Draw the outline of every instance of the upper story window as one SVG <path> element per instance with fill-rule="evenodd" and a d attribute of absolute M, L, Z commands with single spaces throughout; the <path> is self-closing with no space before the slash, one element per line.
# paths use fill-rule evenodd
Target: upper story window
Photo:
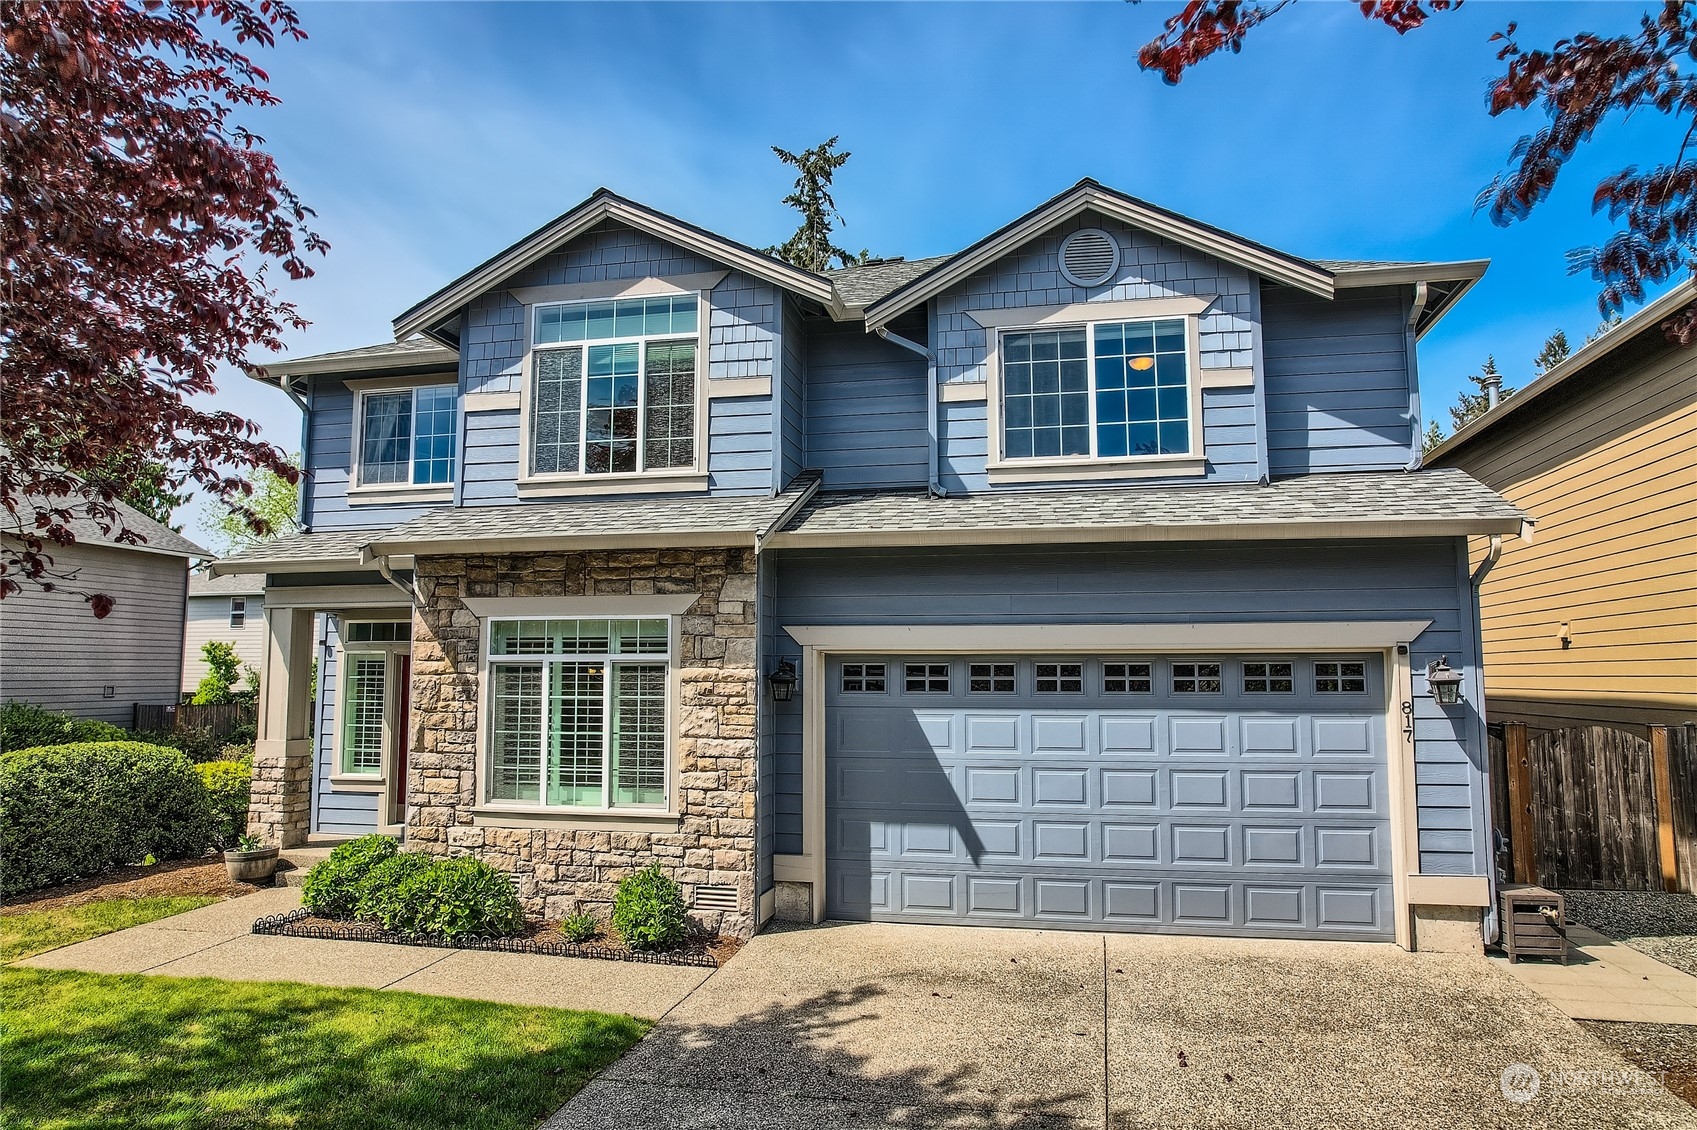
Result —
<path fill-rule="evenodd" d="M 246 596 L 232 596 L 230 600 L 230 607 L 228 625 L 231 630 L 241 630 L 245 627 L 246 607 Z"/>
<path fill-rule="evenodd" d="M 699 298 L 693 294 L 537 306 L 534 319 L 529 463 L 533 474 L 609 474 L 692 468 L 695 464 L 699 326 Z"/>
<path fill-rule="evenodd" d="M 357 486 L 421 486 L 451 484 L 455 474 L 455 441 L 459 392 L 455 384 L 439 384 L 419 387 L 365 391 L 359 395 L 359 436 Z"/>
<path fill-rule="evenodd" d="M 1008 331 L 1001 336 L 1003 455 L 1008 460 L 1077 457 L 1105 459 L 1189 455 L 1192 449 L 1192 403 L 1187 324 L 1183 317 L 1109 322 L 1057 329 Z"/>

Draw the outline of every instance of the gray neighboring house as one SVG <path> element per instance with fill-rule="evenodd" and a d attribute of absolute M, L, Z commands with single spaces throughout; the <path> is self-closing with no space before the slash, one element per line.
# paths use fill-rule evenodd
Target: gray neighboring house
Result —
<path fill-rule="evenodd" d="M 257 671 L 262 666 L 265 638 L 264 577 L 240 574 L 212 576 L 202 568 L 191 573 L 188 591 L 181 690 L 186 693 L 192 693 L 208 670 L 202 656 L 202 646 L 208 642 L 221 641 L 233 644 L 241 662 Z"/>
<path fill-rule="evenodd" d="M 1467 538 L 1520 535 L 1526 515 L 1460 470 L 1420 470 L 1417 342 L 1485 271 L 1484 262 L 1309 261 L 1085 181 L 953 255 L 813 273 L 604 190 L 397 317 L 394 343 L 273 363 L 255 377 L 282 384 L 306 410 L 304 531 L 214 563 L 213 573 L 265 576 L 268 640 L 250 825 L 275 841 L 383 829 L 424 853 L 475 855 L 510 875 L 532 914 L 604 910 L 621 875 L 653 863 L 672 874 L 704 922 L 746 935 L 773 917 L 1369 940 L 1478 951 L 1493 902 L 1479 628 Z"/>
<path fill-rule="evenodd" d="M 119 544 L 87 518 L 74 518 L 70 526 L 78 541 L 70 547 L 49 546 L 55 573 L 75 575 L 55 582 L 61 591 L 47 592 L 26 581 L 19 593 L 0 602 L 0 699 L 25 701 L 79 717 L 130 726 L 135 703 L 162 705 L 179 702 L 189 572 L 193 560 L 211 558 L 210 552 L 120 502 L 119 507 L 128 528 L 145 539 L 143 544 Z M 79 592 L 103 593 L 114 598 L 115 608 L 105 619 L 96 619 Z"/>

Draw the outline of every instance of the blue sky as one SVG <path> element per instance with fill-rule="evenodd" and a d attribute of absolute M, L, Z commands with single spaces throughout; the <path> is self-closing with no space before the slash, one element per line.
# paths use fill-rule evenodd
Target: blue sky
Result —
<path fill-rule="evenodd" d="M 1210 59 L 1175 88 L 1136 68 L 1135 54 L 1177 4 L 301 4 L 308 40 L 279 47 L 262 59 L 284 104 L 253 117 L 292 187 L 319 212 L 318 228 L 334 246 L 313 280 L 286 288 L 314 327 L 289 341 L 297 356 L 388 340 L 394 314 L 603 186 L 758 247 L 783 240 L 795 223 L 780 201 L 791 181 L 767 147 L 803 148 L 836 133 L 854 156 L 837 179 L 842 245 L 911 258 L 956 251 L 1084 176 L 1302 256 L 1493 260 L 1487 278 L 1422 342 L 1421 377 L 1428 415 L 1438 414 L 1489 352 L 1513 385 L 1531 379 L 1531 358 L 1557 326 L 1577 345 L 1599 322 L 1591 279 L 1567 275 L 1565 252 L 1601 240 L 1610 228 L 1588 208 L 1597 177 L 1626 164 L 1667 160 L 1679 141 L 1670 123 L 1651 118 L 1614 123 L 1566 171 L 1554 195 L 1525 222 L 1499 229 L 1472 205 L 1520 137 L 1543 122 L 1538 112 L 1486 116 L 1486 83 L 1502 70 L 1488 37 L 1514 19 L 1523 45 L 1546 46 L 1577 31 L 1628 32 L 1648 3 L 1476 2 L 1403 37 L 1361 18 L 1355 4 L 1305 0 L 1256 31 L 1241 55 Z M 231 375 L 217 400 L 259 422 L 267 438 L 291 451 L 298 446 L 298 416 L 282 395 Z"/>

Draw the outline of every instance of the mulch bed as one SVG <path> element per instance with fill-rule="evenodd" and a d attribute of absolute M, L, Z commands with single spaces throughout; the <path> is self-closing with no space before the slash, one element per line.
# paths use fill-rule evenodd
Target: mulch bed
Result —
<path fill-rule="evenodd" d="M 303 908 L 280 915 L 259 918 L 252 927 L 253 934 L 374 942 L 390 944 L 548 955 L 678 966 L 718 968 L 743 946 L 743 939 L 713 935 L 693 937 L 675 949 L 662 952 L 633 951 L 615 936 L 602 937 L 588 943 L 574 943 L 560 933 L 555 923 L 527 921 L 523 934 L 511 937 L 458 939 L 416 938 L 395 934 L 366 923 L 317 917 Z"/>
<path fill-rule="evenodd" d="M 221 857 L 213 856 L 200 859 L 169 861 L 150 866 L 125 867 L 98 876 L 12 897 L 0 909 L 0 915 L 69 908 L 107 899 L 190 896 L 210 896 L 223 899 L 249 894 L 263 888 L 256 885 L 231 881 Z"/>
<path fill-rule="evenodd" d="M 1657 1078 L 1667 1090 L 1697 1108 L 1697 1026 L 1666 1024 L 1577 1021 L 1584 1030 L 1612 1048 L 1633 1065 Z"/>

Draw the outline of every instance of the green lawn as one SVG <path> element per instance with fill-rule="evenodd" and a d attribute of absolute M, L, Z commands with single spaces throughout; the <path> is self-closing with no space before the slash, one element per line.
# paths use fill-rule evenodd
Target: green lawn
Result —
<path fill-rule="evenodd" d="M 642 1036 L 649 1024 L 628 1017 L 512 1006 L 386 991 L 127 975 L 100 975 L 9 967 L 0 971 L 0 1127 L 10 1130 L 92 1127 L 413 1130 L 422 1127 L 531 1128 Z"/>
<path fill-rule="evenodd" d="M 142 924 L 205 906 L 219 900 L 210 896 L 183 896 L 104 899 L 74 907 L 0 915 L 0 962 L 10 961 L 125 928 Z"/>

